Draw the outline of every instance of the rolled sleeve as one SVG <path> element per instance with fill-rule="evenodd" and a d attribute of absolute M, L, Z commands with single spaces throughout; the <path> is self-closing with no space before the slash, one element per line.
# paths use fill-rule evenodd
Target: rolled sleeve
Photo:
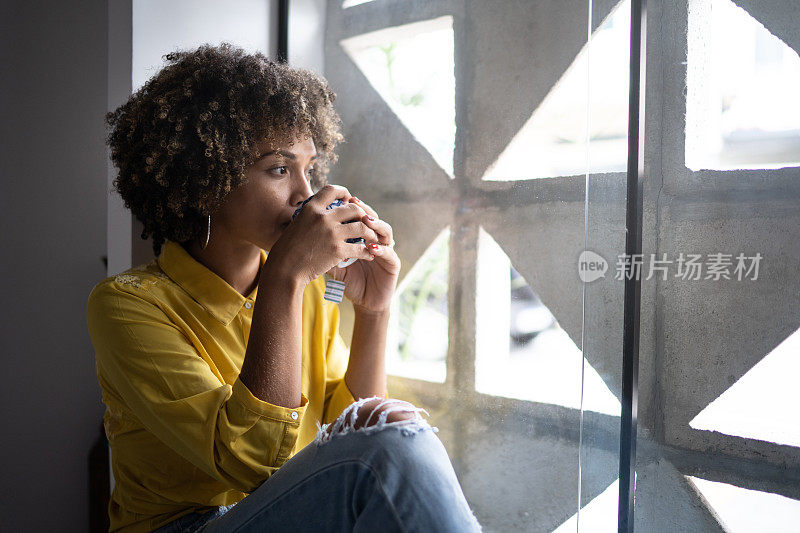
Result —
<path fill-rule="evenodd" d="M 283 437 L 276 447 L 276 455 L 269 461 L 275 466 L 280 466 L 288 460 L 290 452 L 294 446 L 299 434 L 299 428 L 307 407 L 308 399 L 305 394 L 301 392 L 301 406 L 294 408 L 289 408 L 272 404 L 254 396 L 244 383 L 238 377 L 232 387 L 231 401 L 240 405 L 244 410 L 244 418 L 253 415 L 270 421 L 274 421 L 284 425 Z"/>
<path fill-rule="evenodd" d="M 142 294 L 127 293 L 104 284 L 94 289 L 87 302 L 87 321 L 96 356 L 98 379 L 106 385 L 104 389 L 118 404 L 161 442 L 223 484 L 243 492 L 252 492 L 285 462 L 298 437 L 298 430 L 309 400 L 303 393 L 300 407 L 290 408 L 274 405 L 256 398 L 238 378 L 232 385 L 224 382 L 207 361 L 208 354 L 199 351 L 157 305 Z"/>

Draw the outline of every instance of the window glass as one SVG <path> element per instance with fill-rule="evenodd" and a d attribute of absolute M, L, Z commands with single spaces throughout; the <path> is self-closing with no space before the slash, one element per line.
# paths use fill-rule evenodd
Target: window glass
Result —
<path fill-rule="evenodd" d="M 800 58 L 796 52 L 746 11 L 729 0 L 713 0 L 696 4 L 689 17 L 688 80 L 687 109 L 686 164 L 690 169 L 774 168 L 800 165 L 800 105 L 796 102 L 800 91 Z"/>

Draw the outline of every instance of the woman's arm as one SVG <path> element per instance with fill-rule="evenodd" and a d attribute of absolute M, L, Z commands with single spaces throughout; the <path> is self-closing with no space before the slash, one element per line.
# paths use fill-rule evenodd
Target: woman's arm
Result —
<path fill-rule="evenodd" d="M 393 230 L 388 223 L 379 219 L 377 212 L 369 206 L 353 196 L 349 201 L 361 207 L 367 214 L 361 218 L 362 223 L 376 232 L 378 240 L 369 244 L 368 248 L 374 260 L 360 265 L 363 268 L 331 269 L 340 275 L 334 277 L 347 283 L 345 293 L 354 305 L 355 313 L 354 327 L 348 366 L 345 375 L 345 384 L 355 397 L 387 396 L 387 384 L 385 368 L 385 354 L 390 302 L 395 290 L 401 265 L 399 258 L 394 250 Z"/>
<path fill-rule="evenodd" d="M 345 375 L 345 383 L 356 399 L 375 396 L 385 397 L 387 388 L 385 366 L 385 358 L 386 340 L 389 316 L 389 310 L 374 312 L 356 309 L 353 333 L 348 366 Z"/>
<path fill-rule="evenodd" d="M 305 286 L 296 275 L 276 271 L 267 259 L 260 275 L 249 340 L 239 379 L 258 399 L 280 406 L 295 408 L 301 406 L 302 328 L 302 303 Z"/>
<path fill-rule="evenodd" d="M 187 333 L 169 317 L 176 311 L 154 294 L 146 283 L 140 286 L 117 282 L 113 277 L 95 286 L 87 302 L 87 324 L 96 355 L 96 371 L 107 405 L 133 414 L 136 430 L 143 428 L 155 439 L 144 439 L 134 455 L 145 462 L 158 459 L 153 442 L 159 441 L 218 481 L 238 491 L 251 492 L 287 461 L 299 435 L 299 427 L 305 415 L 308 398 L 302 395 L 303 406 L 288 408 L 265 402 L 254 396 L 240 379 L 229 385 L 210 363 L 209 354 L 188 340 Z M 117 423 L 106 426 L 112 439 L 132 429 L 127 423 L 121 426 Z M 123 446 L 123 451 L 130 458 L 130 449 Z"/>
<path fill-rule="evenodd" d="M 342 186 L 325 185 L 303 208 L 301 212 L 272 247 L 259 275 L 258 291 L 248 344 L 239 379 L 258 399 L 275 405 L 292 408 L 301 406 L 302 374 L 302 301 L 306 286 L 345 257 L 355 257 L 369 262 L 374 256 L 363 246 L 346 242 L 346 238 L 378 239 L 376 233 L 365 225 L 358 226 L 342 223 L 365 212 L 359 207 L 350 205 L 332 210 L 325 209 L 336 199 L 348 200 L 352 197 Z"/>

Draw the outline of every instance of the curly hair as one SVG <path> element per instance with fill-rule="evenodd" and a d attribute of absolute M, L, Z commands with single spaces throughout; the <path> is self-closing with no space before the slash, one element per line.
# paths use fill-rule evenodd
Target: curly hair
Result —
<path fill-rule="evenodd" d="M 326 183 L 329 168 L 337 159 L 334 149 L 344 138 L 341 132 L 341 121 L 332 104 L 336 97 L 325 79 L 310 71 L 274 62 L 259 52 L 248 54 L 242 48 L 223 42 L 219 46 L 203 45 L 192 51 L 175 51 L 162 56 L 168 63 L 130 97 L 127 102 L 104 117 L 111 130 L 106 141 L 110 148 L 112 160 L 120 172 L 112 184 L 126 206 L 143 224 L 142 240 L 152 235 L 154 255 L 159 255 L 165 239 L 183 243 L 204 234 L 206 217 L 222 204 L 231 191 L 246 182 L 245 169 L 259 157 L 256 145 L 265 141 L 273 150 L 278 143 L 291 141 L 292 135 L 311 136 L 319 153 L 311 186 L 316 190 Z"/>

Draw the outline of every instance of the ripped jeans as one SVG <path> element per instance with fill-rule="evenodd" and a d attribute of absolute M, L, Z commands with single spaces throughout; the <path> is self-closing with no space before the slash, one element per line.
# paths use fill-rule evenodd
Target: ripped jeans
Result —
<path fill-rule="evenodd" d="M 260 531 L 325 532 L 329 531 L 384 532 L 462 532 L 481 531 L 481 527 L 467 503 L 443 444 L 434 433 L 438 431 L 418 414 L 424 410 L 404 401 L 374 397 L 361 399 L 348 406 L 333 423 L 318 427 L 316 439 L 292 457 L 258 488 L 237 504 L 220 507 L 204 514 L 190 513 L 158 529 L 157 533 L 180 532 L 218 533 Z M 366 401 L 381 399 L 382 411 L 374 418 L 377 408 L 369 415 L 372 419 L 355 429 L 358 410 Z M 389 412 L 414 412 L 415 417 L 387 422 Z"/>

